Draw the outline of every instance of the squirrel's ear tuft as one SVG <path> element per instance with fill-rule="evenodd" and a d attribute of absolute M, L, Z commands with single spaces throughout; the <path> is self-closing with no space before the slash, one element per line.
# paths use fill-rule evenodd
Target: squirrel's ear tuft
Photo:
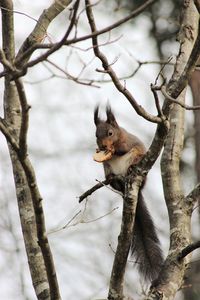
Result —
<path fill-rule="evenodd" d="M 106 122 L 112 125 L 117 126 L 119 125 L 117 123 L 115 117 L 110 106 L 111 105 L 107 105 L 106 110 L 107 119 Z"/>
<path fill-rule="evenodd" d="M 94 113 L 94 122 L 96 126 L 100 123 L 100 120 L 98 116 L 99 112 L 99 108 L 98 104 L 95 108 Z"/>

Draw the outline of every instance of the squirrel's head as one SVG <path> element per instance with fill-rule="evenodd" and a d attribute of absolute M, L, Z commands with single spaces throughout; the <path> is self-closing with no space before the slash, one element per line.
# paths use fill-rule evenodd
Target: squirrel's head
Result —
<path fill-rule="evenodd" d="M 99 106 L 96 107 L 94 113 L 94 122 L 96 126 L 96 132 L 97 144 L 100 150 L 106 150 L 110 151 L 114 153 L 115 151 L 115 144 L 118 142 L 120 134 L 120 130 L 110 106 L 108 104 L 106 108 L 106 113 L 107 119 L 108 120 L 104 121 L 99 118 Z"/>

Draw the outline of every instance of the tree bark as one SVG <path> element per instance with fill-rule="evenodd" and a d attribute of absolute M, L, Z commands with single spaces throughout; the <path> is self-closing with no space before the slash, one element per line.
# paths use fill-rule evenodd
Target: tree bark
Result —
<path fill-rule="evenodd" d="M 196 262 L 190 266 L 190 269 L 188 270 L 187 277 L 186 287 L 184 290 L 184 296 L 185 300 L 189 299 L 192 300 L 198 300 L 200 297 L 200 288 L 199 284 L 200 278 L 200 262 L 197 256 Z M 194 111 L 194 132 L 195 154 L 195 160 L 196 180 L 198 182 L 200 182 L 200 111 L 198 111 L 200 110 Z M 192 76 L 189 83 L 191 88 L 193 99 L 193 103 L 196 107 L 196 105 L 200 105 L 200 70 L 197 68 L 192 75 Z M 200 220 L 200 194 L 198 197 L 198 204 L 199 222 Z M 200 65 L 200 58 L 197 63 L 197 65 Z"/>
<path fill-rule="evenodd" d="M 49 288 L 45 266 L 41 250 L 38 241 L 35 217 L 30 189 L 29 189 L 25 173 L 16 153 L 10 143 L 8 143 L 9 150 L 12 164 L 14 177 L 16 188 L 16 195 L 17 195 L 20 218 L 28 261 L 34 288 L 38 299 L 50 299 L 50 295 Z M 5 78 L 4 105 L 4 110 L 5 120 L 9 127 L 13 137 L 18 142 L 21 123 L 21 109 L 18 95 L 15 83 L 10 81 L 10 77 L 8 74 Z M 12 1 L 1 1 L 2 10 L 3 48 L 7 58 L 11 63 L 14 61 L 15 53 L 14 35 L 13 14 L 13 8 Z"/>
<path fill-rule="evenodd" d="M 13 4 L 11 0 L 0 0 L 2 16 L 2 30 L 3 50 L 1 54 L 2 63 L 5 68 L 4 111 L 4 119 L 0 120 L 1 129 L 7 140 L 13 171 L 20 218 L 23 235 L 32 281 L 37 298 L 41 300 L 48 299 L 57 300 L 61 299 L 52 255 L 46 232 L 44 214 L 42 204 L 42 198 L 39 191 L 35 177 L 34 170 L 28 157 L 27 148 L 28 115 L 29 109 L 24 89 L 22 80 L 18 78 L 13 80 L 13 70 L 15 70 L 15 50 L 14 33 L 13 10 Z M 47 28 L 50 23 L 60 12 L 64 10 L 71 0 L 56 1 L 47 9 L 42 14 L 33 31 L 23 44 L 19 52 L 19 58 L 28 49 L 38 42 L 46 33 Z M 21 67 L 31 56 L 27 56 L 20 63 Z"/>
<path fill-rule="evenodd" d="M 184 109 L 173 103 L 170 114 L 170 129 L 166 140 L 161 162 L 161 168 L 164 192 L 166 204 L 168 209 L 170 225 L 170 247 L 168 255 L 155 287 L 153 287 L 147 299 L 173 299 L 178 289 L 180 289 L 183 283 L 185 271 L 190 260 L 190 255 L 180 261 L 177 260 L 178 253 L 190 243 L 191 237 L 191 209 L 184 196 L 181 184 L 179 165 L 183 146 L 184 122 Z M 168 91 L 175 89 L 174 92 L 176 95 L 176 83 L 180 76 L 183 72 L 191 56 L 191 52 L 194 46 L 194 43 L 198 33 L 199 15 L 192 0 L 184 3 L 184 10 L 182 16 L 182 23 L 181 30 L 179 34 L 180 48 L 179 54 L 173 76 L 168 86 Z M 178 99 L 180 101 L 184 104 L 185 98 L 185 90 L 183 90 Z"/>

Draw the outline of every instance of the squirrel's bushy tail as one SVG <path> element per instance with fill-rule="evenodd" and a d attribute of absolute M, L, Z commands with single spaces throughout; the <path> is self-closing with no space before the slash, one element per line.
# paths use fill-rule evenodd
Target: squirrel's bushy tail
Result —
<path fill-rule="evenodd" d="M 156 278 L 160 270 L 163 263 L 163 256 L 162 251 L 160 247 L 160 243 L 156 231 L 155 226 L 144 201 L 141 190 L 138 195 L 138 200 L 136 212 L 135 223 L 133 233 L 133 237 L 131 247 L 131 252 L 134 256 L 139 270 L 145 279 L 152 281 Z"/>

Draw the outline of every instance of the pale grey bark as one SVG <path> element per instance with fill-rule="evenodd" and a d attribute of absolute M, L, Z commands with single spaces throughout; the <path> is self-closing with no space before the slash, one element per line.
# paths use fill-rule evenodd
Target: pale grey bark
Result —
<path fill-rule="evenodd" d="M 186 269 L 191 258 L 190 255 L 180 261 L 177 260 L 178 253 L 191 242 L 191 204 L 186 199 L 183 193 L 183 189 L 181 185 L 180 171 L 179 166 L 183 146 L 184 124 L 184 116 L 185 110 L 179 105 L 173 104 L 170 114 L 170 129 L 166 140 L 161 162 L 161 167 L 164 191 L 166 204 L 168 209 L 170 225 L 170 248 L 165 263 L 158 279 L 158 283 L 155 288 L 152 289 L 147 299 L 174 299 L 176 293 L 181 287 Z M 184 71 L 186 67 L 198 33 L 198 29 L 199 15 L 192 0 L 185 3 L 184 10 L 182 14 L 182 25 L 179 35 L 180 49 L 179 54 L 172 79 L 168 87 L 169 91 L 174 89 L 174 84 L 177 85 L 177 82 Z M 185 90 L 180 94 L 177 100 L 183 103 L 185 102 Z"/>
<path fill-rule="evenodd" d="M 27 148 L 28 112 L 29 108 L 26 97 L 22 81 L 19 79 L 13 80 L 12 75 L 12 71 L 14 70 L 15 52 L 13 15 L 13 4 L 11 0 L 0 0 L 2 16 L 2 27 L 3 49 L 1 52 L 1 61 L 5 68 L 4 111 L 4 119 L 0 120 L 0 127 L 7 140 L 12 164 L 21 224 L 24 240 L 32 281 L 37 299 L 52 299 L 59 300 L 60 296 L 56 273 L 50 247 L 47 239 L 44 216 L 42 205 L 42 198 L 39 191 L 35 177 L 34 170 L 28 157 Z M 34 30 L 26 40 L 19 51 L 19 56 L 23 54 L 25 50 L 32 46 L 45 35 L 47 28 L 50 23 L 71 1 L 56 1 L 46 10 L 42 14 Z M 23 61 L 20 61 L 21 65 L 27 61 L 30 56 L 26 56 Z"/>

